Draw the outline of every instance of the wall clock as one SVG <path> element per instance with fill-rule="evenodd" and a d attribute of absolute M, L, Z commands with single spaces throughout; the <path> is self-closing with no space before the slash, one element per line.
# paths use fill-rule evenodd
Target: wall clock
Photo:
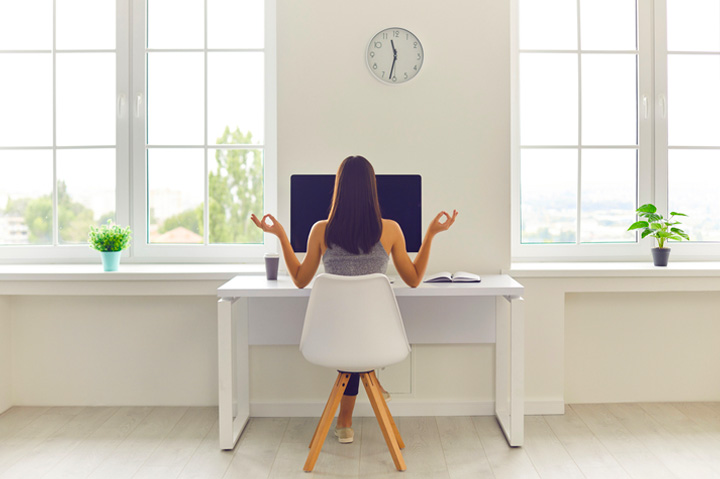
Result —
<path fill-rule="evenodd" d="M 407 82 L 418 74 L 423 64 L 424 54 L 422 45 L 418 38 L 411 32 L 402 28 L 387 28 L 374 35 L 368 45 L 366 53 L 366 62 L 371 73 L 379 80 L 385 83 L 396 84 Z"/>

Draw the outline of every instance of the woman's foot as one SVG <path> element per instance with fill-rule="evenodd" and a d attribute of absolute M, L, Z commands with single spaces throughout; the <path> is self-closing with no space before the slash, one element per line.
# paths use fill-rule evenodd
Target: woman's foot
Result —
<path fill-rule="evenodd" d="M 335 428 L 335 435 L 340 443 L 344 444 L 348 443 L 352 443 L 354 439 L 354 433 L 351 427 L 344 427 L 340 428 Z"/>

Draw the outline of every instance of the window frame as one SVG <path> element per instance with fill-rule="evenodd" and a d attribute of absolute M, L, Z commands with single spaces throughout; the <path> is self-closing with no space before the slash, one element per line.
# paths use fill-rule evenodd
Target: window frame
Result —
<path fill-rule="evenodd" d="M 116 223 L 123 225 L 130 225 L 133 231 L 133 240 L 129 248 L 122 253 L 122 261 L 130 263 L 199 263 L 258 262 L 264 253 L 277 251 L 277 244 L 263 235 L 263 244 L 181 245 L 164 244 L 158 245 L 146 244 L 147 230 L 146 164 L 145 159 L 145 115 L 144 102 L 146 90 L 145 67 L 145 0 L 116 0 L 116 164 Z M 55 144 L 56 113 L 55 86 L 57 80 L 55 74 L 56 0 L 53 0 L 53 46 L 49 53 L 53 54 L 53 145 L 49 147 L 2 147 L 3 150 L 38 149 L 53 151 L 53 183 L 52 187 L 53 209 L 53 245 L 0 245 L 0 263 L 12 264 L 27 263 L 88 263 L 98 261 L 98 253 L 85 244 L 63 245 L 58 243 L 58 219 L 57 196 L 56 150 L 63 149 Z M 264 212 L 277 213 L 277 137 L 276 0 L 265 0 L 265 44 L 263 49 L 265 58 L 265 140 L 263 145 L 231 145 L 230 148 L 262 148 L 264 160 Z M 141 94 L 140 117 L 136 99 Z M 207 170 L 205 180 L 205 197 L 207 198 Z M 203 4 L 207 11 L 207 0 Z"/>
<path fill-rule="evenodd" d="M 145 135 L 146 129 L 146 114 L 145 103 L 147 83 L 145 73 L 146 31 L 145 26 L 146 0 L 133 0 L 133 25 L 143 25 L 133 31 L 133 54 L 132 77 L 135 118 L 132 128 L 132 143 L 133 147 L 131 196 L 133 205 L 130 223 L 134 233 L 132 256 L 140 261 L 167 262 L 235 262 L 258 261 L 266 253 L 276 252 L 276 243 L 268 240 L 267 235 L 263 234 L 264 242 L 260 244 L 218 244 L 196 245 L 170 244 L 150 244 L 145 240 L 148 236 L 147 225 L 147 183 Z M 262 148 L 264 153 L 264 212 L 277 213 L 277 149 L 276 48 L 276 0 L 265 0 L 265 44 L 263 49 L 265 56 L 265 142 L 261 145 L 203 145 L 205 153 L 205 170 L 204 205 L 207 209 L 208 188 L 207 151 L 215 148 L 245 149 Z M 207 223 L 209 218 L 205 215 L 205 238 L 208 233 Z M 204 7 L 207 20 L 207 0 L 204 0 Z M 254 52 L 259 49 L 247 49 Z M 142 111 L 137 111 L 138 105 Z"/>
<path fill-rule="evenodd" d="M 667 214 L 668 202 L 668 156 L 667 83 L 666 0 L 637 0 L 638 80 L 637 86 L 638 140 L 637 205 L 653 202 L 663 214 Z M 522 51 L 519 47 L 519 0 L 512 0 L 511 7 L 511 211 L 511 248 L 513 261 L 646 261 L 650 248 L 656 246 L 653 238 L 637 239 L 636 243 L 580 243 L 579 234 L 575 244 L 522 244 L 521 239 L 520 136 L 519 59 Z M 672 242 L 673 258 L 680 259 L 720 259 L 720 244 Z M 579 166 L 578 171 L 578 217 L 581 210 L 581 170 Z M 578 26 L 580 19 L 580 0 L 578 0 Z"/>
<path fill-rule="evenodd" d="M 52 146 L 30 147 L 3 147 L 2 150 L 52 150 L 53 161 L 52 184 L 52 202 L 53 206 L 52 229 L 52 245 L 0 245 L 0 262 L 8 264 L 31 263 L 92 262 L 97 260 L 97 252 L 92 250 L 87 244 L 59 244 L 57 173 L 57 151 L 65 149 L 77 149 L 96 148 L 97 146 L 87 145 L 67 147 L 57 145 L 56 133 L 57 123 L 57 94 L 56 55 L 65 51 L 56 49 L 57 0 L 52 0 L 53 41 L 52 49 L 48 51 L 53 57 L 53 76 L 52 80 L 53 98 L 52 110 L 53 126 L 53 142 Z M 123 120 L 123 111 L 127 111 L 126 104 L 121 92 L 129 90 L 129 76 L 122 74 L 127 72 L 129 50 L 130 20 L 129 0 L 116 0 L 116 44 L 114 49 L 116 56 L 116 136 L 115 147 L 116 157 L 115 168 L 116 222 L 128 225 L 129 205 L 126 192 L 129 181 L 127 162 L 129 147 L 129 123 Z M 83 50 L 68 50 L 72 52 L 83 52 Z M 126 250 L 122 256 L 128 256 Z M 38 52 L 36 49 L 29 52 Z"/>

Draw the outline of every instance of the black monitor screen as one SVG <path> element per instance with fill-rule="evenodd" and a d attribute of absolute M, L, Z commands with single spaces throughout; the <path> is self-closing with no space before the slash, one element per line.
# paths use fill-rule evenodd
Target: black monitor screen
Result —
<path fill-rule="evenodd" d="M 395 220 L 400 226 L 404 234 L 408 252 L 417 252 L 421 244 L 421 175 L 376 175 L 378 195 L 382 218 Z M 328 218 L 334 187 L 335 175 L 291 175 L 291 202 L 291 244 L 295 252 L 306 252 L 308 235 L 312 226 L 318 221 Z"/>

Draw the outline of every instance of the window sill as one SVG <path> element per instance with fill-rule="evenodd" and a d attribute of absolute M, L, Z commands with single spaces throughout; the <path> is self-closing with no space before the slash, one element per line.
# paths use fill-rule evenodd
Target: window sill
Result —
<path fill-rule="evenodd" d="M 176 281 L 200 281 L 204 280 L 221 281 L 228 280 L 237 275 L 264 273 L 264 264 L 125 264 L 121 263 L 118 271 L 112 272 L 103 271 L 102 264 L 95 264 L 60 264 L 0 265 L 0 281 Z"/>
<path fill-rule="evenodd" d="M 671 260 L 667 267 L 655 267 L 651 261 L 645 262 L 588 262 L 566 263 L 513 263 L 506 273 L 515 278 L 590 278 L 613 277 L 641 278 L 692 277 L 696 278 L 705 277 L 720 277 L 720 262 L 713 261 L 705 262 L 675 262 Z"/>

